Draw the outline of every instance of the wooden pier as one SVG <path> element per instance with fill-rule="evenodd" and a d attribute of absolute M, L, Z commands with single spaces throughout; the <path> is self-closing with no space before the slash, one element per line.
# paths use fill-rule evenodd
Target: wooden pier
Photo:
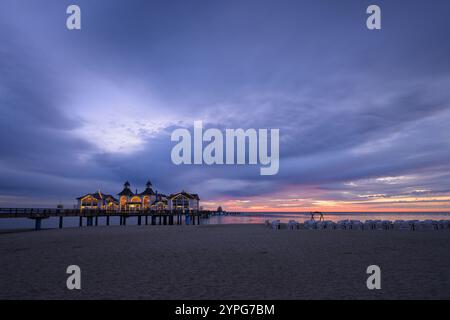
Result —
<path fill-rule="evenodd" d="M 207 211 L 191 211 L 187 210 L 159 211 L 150 210 L 128 211 L 123 211 L 76 209 L 55 209 L 33 208 L 0 208 L 0 218 L 26 218 L 35 220 L 35 230 L 40 230 L 42 225 L 42 220 L 52 217 L 59 217 L 59 228 L 63 228 L 64 222 L 64 217 L 79 217 L 79 226 L 99 226 L 99 217 L 104 217 L 106 221 L 106 225 L 110 226 L 110 217 L 119 217 L 119 225 L 127 225 L 127 219 L 131 217 L 137 217 L 137 225 L 156 225 L 200 225 L 202 219 L 207 219 L 215 212 Z"/>

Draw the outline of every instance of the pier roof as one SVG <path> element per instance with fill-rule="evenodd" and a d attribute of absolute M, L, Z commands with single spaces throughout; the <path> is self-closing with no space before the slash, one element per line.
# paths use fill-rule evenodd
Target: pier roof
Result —
<path fill-rule="evenodd" d="M 182 195 L 190 199 L 200 200 L 198 194 L 192 194 L 187 192 L 183 190 L 183 191 L 173 194 L 171 194 L 167 197 L 170 199 L 171 199 L 179 195 Z"/>
<path fill-rule="evenodd" d="M 98 200 L 106 199 L 110 198 L 115 201 L 119 201 L 111 195 L 102 193 L 100 190 L 98 191 L 93 193 L 89 193 L 77 198 L 77 200 L 80 200 L 86 197 L 90 196 Z"/>
<path fill-rule="evenodd" d="M 149 186 L 147 185 L 146 189 L 141 193 L 137 195 L 141 196 L 150 195 L 154 195 L 155 193 L 151 187 L 151 185 Z"/>
<path fill-rule="evenodd" d="M 130 186 L 130 184 L 127 180 L 124 184 L 124 189 L 119 193 L 117 194 L 120 196 L 134 196 L 135 194 L 131 191 Z"/>

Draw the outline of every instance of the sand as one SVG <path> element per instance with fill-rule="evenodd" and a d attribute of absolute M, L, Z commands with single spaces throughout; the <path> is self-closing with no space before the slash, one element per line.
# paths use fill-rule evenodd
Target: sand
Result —
<path fill-rule="evenodd" d="M 56 230 L 0 234 L 0 299 L 450 299 L 450 230 L 413 232 L 409 231 L 286 230 L 273 230 L 261 225 L 205 225 L 201 226 L 122 226 L 71 228 Z M 82 273 L 82 289 L 70 291 L 66 288 L 66 267 L 73 264 L 79 265 Z M 366 267 L 373 264 L 380 265 L 382 274 L 381 290 L 368 290 L 366 286 Z"/>

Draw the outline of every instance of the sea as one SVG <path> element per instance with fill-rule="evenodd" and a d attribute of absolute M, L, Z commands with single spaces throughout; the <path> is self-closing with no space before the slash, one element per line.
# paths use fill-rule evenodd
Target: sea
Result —
<path fill-rule="evenodd" d="M 331 212 L 329 213 L 323 213 L 325 220 L 336 222 L 342 220 L 358 220 L 362 221 L 371 220 L 388 220 L 392 221 L 399 220 L 450 220 L 450 212 L 413 212 L 391 213 L 385 212 L 355 213 Z M 201 224 L 260 224 L 265 222 L 265 220 L 280 220 L 280 222 L 287 222 L 290 220 L 295 220 L 299 222 L 303 222 L 311 219 L 311 213 L 301 212 L 296 213 L 274 212 L 254 212 L 250 213 L 246 212 L 235 215 L 216 215 L 209 218 L 201 220 Z M 34 229 L 34 220 L 23 218 L 0 218 L 0 230 L 21 230 Z M 42 220 L 42 229 L 51 229 L 59 227 L 59 219 L 55 217 Z M 63 228 L 75 227 L 79 226 L 79 217 L 64 217 Z M 127 225 L 137 225 L 137 217 L 129 217 L 127 220 Z M 119 217 L 110 217 L 110 225 L 119 225 Z M 98 223 L 100 227 L 106 225 L 106 217 L 100 217 Z M 86 223 L 84 218 L 83 224 L 85 227 Z M 185 224 L 184 218 L 182 223 Z"/>

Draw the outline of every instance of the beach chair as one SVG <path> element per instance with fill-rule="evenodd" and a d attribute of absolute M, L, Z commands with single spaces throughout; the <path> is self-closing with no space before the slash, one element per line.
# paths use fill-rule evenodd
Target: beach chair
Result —
<path fill-rule="evenodd" d="M 374 230 L 375 228 L 375 222 L 372 220 L 367 220 L 365 221 L 363 226 L 364 230 Z"/>
<path fill-rule="evenodd" d="M 431 230 L 435 230 L 435 227 L 432 221 L 428 220 L 424 220 L 426 221 L 417 221 L 414 225 L 416 231 L 422 231 Z"/>
<path fill-rule="evenodd" d="M 382 220 L 376 222 L 376 230 L 386 230 L 386 225 L 385 221 L 380 221 Z"/>
<path fill-rule="evenodd" d="M 384 230 L 383 221 L 379 220 L 375 220 L 374 222 L 375 226 L 375 230 Z"/>
<path fill-rule="evenodd" d="M 326 229 L 335 229 L 335 223 L 331 221 L 320 221 L 316 223 L 316 228 L 321 230 Z"/>
<path fill-rule="evenodd" d="M 409 220 L 405 222 L 405 224 L 406 222 L 408 226 L 410 231 L 413 231 L 414 229 L 414 220 Z"/>
<path fill-rule="evenodd" d="M 393 225 L 391 221 L 387 220 L 383 220 L 382 223 L 383 230 L 389 230 L 393 228 Z"/>
<path fill-rule="evenodd" d="M 425 230 L 426 228 L 425 223 L 424 225 L 424 221 L 418 221 L 413 225 L 415 226 L 415 230 L 418 231 Z"/>
<path fill-rule="evenodd" d="M 414 220 L 412 221 L 413 225 L 413 230 L 418 231 L 416 230 L 421 230 L 422 228 L 421 221 L 417 220 Z"/>
<path fill-rule="evenodd" d="M 450 228 L 450 220 L 440 220 L 439 222 L 438 220 L 439 229 L 443 230 L 448 229 Z"/>
<path fill-rule="evenodd" d="M 393 224 L 393 229 L 396 230 L 406 230 L 408 231 L 413 230 L 413 223 L 409 221 L 400 220 L 396 220 Z"/>
<path fill-rule="evenodd" d="M 281 229 L 281 227 L 280 220 L 274 220 L 273 222 L 272 220 L 271 226 L 272 224 L 272 229 L 277 230 Z"/>
<path fill-rule="evenodd" d="M 316 229 L 317 222 L 312 220 L 308 220 L 304 222 L 304 225 L 303 223 L 305 229 L 309 230 Z"/>
<path fill-rule="evenodd" d="M 438 225 L 436 221 L 432 220 L 425 220 L 424 222 L 423 220 L 421 224 L 422 230 L 436 230 L 438 229 Z"/>
<path fill-rule="evenodd" d="M 291 220 L 289 221 L 287 226 L 289 230 L 294 230 L 299 229 L 299 224 L 298 222 L 294 220 Z"/>
<path fill-rule="evenodd" d="M 417 220 L 408 220 L 407 223 L 409 224 L 410 228 L 410 230 L 414 231 L 415 229 L 415 224 L 419 221 Z"/>
<path fill-rule="evenodd" d="M 318 221 L 316 224 L 316 229 L 321 230 L 326 229 L 326 222 L 324 221 Z"/>
<path fill-rule="evenodd" d="M 332 221 L 325 221 L 326 225 L 326 229 L 336 229 L 336 223 L 335 223 Z"/>
<path fill-rule="evenodd" d="M 404 220 L 395 220 L 393 223 L 393 229 L 396 230 L 400 230 L 401 226 L 404 222 Z"/>
<path fill-rule="evenodd" d="M 357 220 L 351 220 L 349 224 L 350 224 L 350 229 L 355 230 L 363 230 L 363 223 L 361 221 Z"/>
<path fill-rule="evenodd" d="M 348 220 L 342 220 L 337 222 L 336 227 L 337 229 L 346 230 L 350 229 L 350 221 Z"/>

